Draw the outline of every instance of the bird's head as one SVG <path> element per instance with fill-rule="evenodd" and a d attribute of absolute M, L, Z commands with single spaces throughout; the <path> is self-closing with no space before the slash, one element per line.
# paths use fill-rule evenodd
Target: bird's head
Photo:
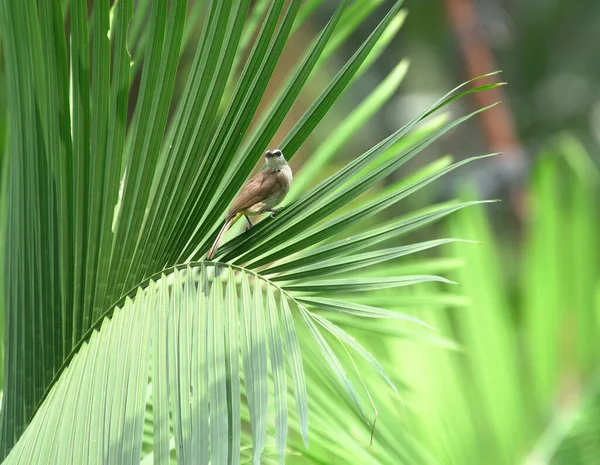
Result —
<path fill-rule="evenodd" d="M 265 159 L 267 167 L 271 169 L 277 170 L 282 168 L 287 163 L 280 149 L 276 149 L 274 150 L 270 150 L 266 151 L 265 155 Z"/>

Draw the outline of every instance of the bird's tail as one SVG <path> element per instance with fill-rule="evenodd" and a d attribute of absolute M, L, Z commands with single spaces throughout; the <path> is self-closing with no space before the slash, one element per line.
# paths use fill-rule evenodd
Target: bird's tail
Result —
<path fill-rule="evenodd" d="M 221 241 L 228 230 L 239 218 L 242 215 L 239 213 L 234 216 L 226 219 L 224 224 L 217 236 L 213 244 L 206 257 L 207 260 L 212 260 L 216 254 Z"/>

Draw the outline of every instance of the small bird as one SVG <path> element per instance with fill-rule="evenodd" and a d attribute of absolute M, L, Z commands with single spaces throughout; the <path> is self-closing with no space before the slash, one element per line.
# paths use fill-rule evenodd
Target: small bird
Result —
<path fill-rule="evenodd" d="M 265 156 L 266 168 L 250 178 L 242 188 L 232 204 L 226 217 L 225 222 L 207 255 L 207 260 L 212 260 L 217 252 L 220 242 L 229 228 L 243 215 L 248 222 L 247 230 L 254 226 L 248 215 L 255 215 L 267 212 L 271 213 L 272 218 L 279 209 L 273 208 L 283 201 L 289 190 L 292 180 L 292 171 L 285 159 L 280 149 L 266 151 Z"/>

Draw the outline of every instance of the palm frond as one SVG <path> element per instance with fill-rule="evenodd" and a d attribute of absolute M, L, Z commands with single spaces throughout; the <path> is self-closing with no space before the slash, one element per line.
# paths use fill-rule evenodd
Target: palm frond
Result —
<path fill-rule="evenodd" d="M 379 364 L 344 332 L 319 315 L 313 314 L 287 292 L 256 274 L 242 270 L 235 274 L 233 267 L 199 263 L 149 281 L 121 306 L 113 309 L 111 318 L 105 318 L 89 330 L 88 339 L 77 347 L 46 395 L 28 429 L 6 459 L 6 463 L 33 463 L 40 460 L 86 463 L 106 457 L 113 463 L 135 463 L 141 455 L 143 426 L 146 413 L 146 388 L 151 364 L 153 368 L 152 382 L 154 441 L 154 456 L 166 461 L 170 450 L 169 411 L 172 416 L 173 431 L 179 462 L 194 461 L 224 463 L 239 456 L 240 440 L 239 415 L 230 415 L 240 409 L 240 389 L 238 371 L 225 368 L 237 359 L 236 346 L 241 344 L 244 386 L 249 408 L 255 464 L 260 462 L 266 439 L 269 385 L 268 350 L 275 395 L 277 451 L 283 457 L 287 434 L 286 366 L 281 328 L 285 330 L 288 364 L 293 374 L 295 397 L 302 431 L 307 431 L 307 398 L 295 327 L 289 305 L 298 308 L 304 322 L 360 410 L 360 402 L 340 363 L 314 322 L 356 349 L 385 376 Z M 43 431 L 57 431 L 68 421 L 71 440 L 57 444 L 53 434 L 35 433 L 43 427 Z M 240 334 L 234 339 L 231 334 L 238 328 L 230 323 L 239 314 L 241 319 Z M 109 411 L 112 421 L 106 422 L 94 412 Z M 227 315 L 224 319 L 219 311 L 227 301 Z M 105 447 L 99 447 L 100 442 L 91 438 L 106 438 Z"/>
<path fill-rule="evenodd" d="M 266 451 L 283 462 L 289 442 L 288 427 L 294 424 L 307 446 L 309 401 L 305 349 L 317 353 L 328 367 L 320 379 L 336 379 L 361 426 L 369 423 L 372 397 L 359 371 L 363 365 L 376 370 L 393 389 L 402 381 L 387 375 L 373 354 L 327 316 L 332 311 L 353 317 L 388 318 L 429 325 L 399 311 L 400 301 L 389 302 L 389 289 L 448 280 L 431 273 L 414 272 L 388 279 L 369 274 L 365 268 L 460 240 L 451 238 L 378 249 L 380 243 L 441 218 L 472 203 L 449 206 L 339 238 L 341 234 L 472 159 L 451 165 L 447 159 L 401 186 L 349 208 L 352 203 L 452 129 L 482 111 L 420 127 L 430 116 L 456 99 L 497 85 L 482 85 L 463 92 L 459 86 L 393 134 L 297 198 L 274 220 L 268 220 L 222 246 L 219 262 L 189 261 L 203 256 L 213 239 L 225 210 L 311 79 L 323 70 L 329 57 L 373 11 L 378 2 L 342 0 L 263 114 L 258 111 L 287 42 L 320 1 L 258 2 L 247 23 L 251 0 L 213 0 L 195 5 L 188 18 L 186 0 L 167 2 L 97 1 L 89 19 L 86 0 L 70 1 L 71 27 L 66 29 L 62 2 L 0 2 L 0 15 L 10 101 L 10 160 L 6 160 L 6 254 L 5 261 L 6 343 L 0 456 L 8 463 L 137 463 L 151 455 L 156 462 L 205 463 L 260 463 Z M 327 113 L 389 43 L 405 18 L 400 0 L 389 5 L 386 14 L 283 139 L 280 146 L 288 159 L 294 156 Z M 404 61 L 332 138 L 333 148 L 320 150 L 317 160 L 321 164 L 337 155 L 355 129 L 393 94 L 407 69 Z M 171 109 L 180 57 L 197 17 L 202 21 L 200 36 L 180 100 Z M 344 295 L 380 289 L 385 304 L 343 300 Z M 152 450 L 143 447 L 145 422 L 152 416 Z M 138 66 L 142 68 L 135 108 L 128 108 Z M 406 458 L 420 455 L 409 440 Z M 152 407 L 146 409 L 149 379 Z M 317 278 L 330 274 L 338 276 L 325 282 Z M 128 46 L 135 40 L 132 65 Z M 427 296 L 437 303 L 448 296 Z M 288 381 L 294 396 L 286 395 Z"/>

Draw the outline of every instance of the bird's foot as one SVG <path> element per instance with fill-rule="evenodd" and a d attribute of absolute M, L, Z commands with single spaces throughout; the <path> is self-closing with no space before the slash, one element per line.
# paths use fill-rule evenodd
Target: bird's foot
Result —
<path fill-rule="evenodd" d="M 248 224 L 244 231 L 246 231 L 250 230 L 253 226 L 254 228 L 254 224 L 246 214 L 245 217 L 247 221 Z"/>
<path fill-rule="evenodd" d="M 280 208 L 276 208 L 269 210 L 270 212 L 270 216 L 271 218 L 275 218 L 275 214 L 279 212 L 282 209 Z"/>

